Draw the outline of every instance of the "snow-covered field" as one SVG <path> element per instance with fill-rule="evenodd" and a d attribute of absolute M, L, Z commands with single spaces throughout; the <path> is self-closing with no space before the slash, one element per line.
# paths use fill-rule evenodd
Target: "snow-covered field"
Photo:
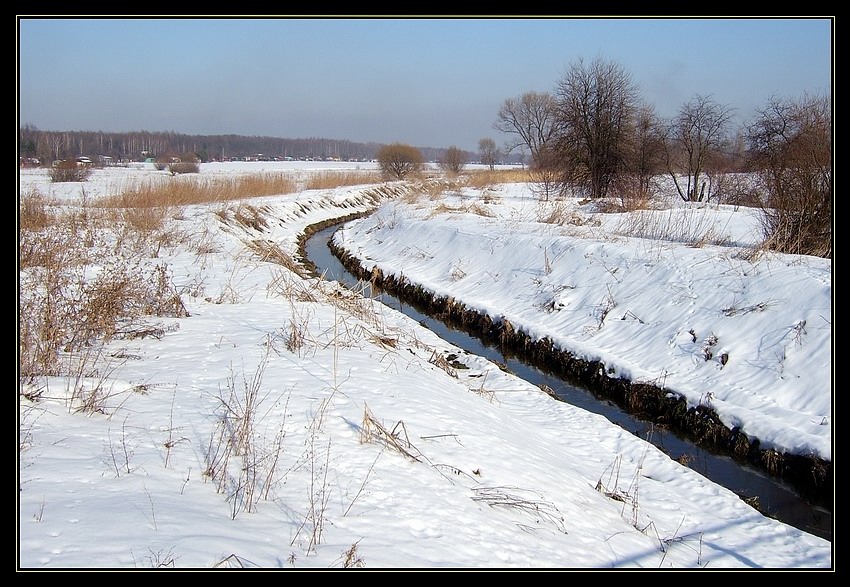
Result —
<path fill-rule="evenodd" d="M 297 237 L 307 226 L 381 205 L 373 215 L 352 223 L 338 237 L 353 254 L 431 289 L 553 340 L 579 355 L 603 360 L 613 376 L 663 382 L 694 404 L 709 402 L 725 420 L 775 448 L 832 458 L 832 268 L 829 259 L 771 254 L 741 254 L 757 240 L 758 221 L 746 208 L 678 206 L 634 216 L 599 214 L 577 200 L 544 205 L 524 183 L 453 191 L 437 199 L 414 197 L 400 184 L 309 190 L 250 201 L 265 221 L 250 226 L 232 221 L 237 203 L 189 206 L 168 221 L 181 235 L 139 262 L 141 268 L 165 265 L 189 316 L 150 319 L 152 336 L 116 338 L 105 345 L 97 372 L 41 378 L 22 388 L 30 398 L 19 396 L 19 569 L 249 566 L 273 568 L 831 568 L 832 543 L 763 516 L 729 492 L 596 415 L 560 402 L 482 358 L 466 355 L 411 320 L 377 303 L 341 292 L 335 283 L 298 275 L 257 250 L 295 252 Z M 166 173 L 136 169 L 98 169 L 82 184 L 50 184 L 45 170 L 21 170 L 19 193 L 37 191 L 74 208 L 84 190 L 89 201 L 141 180 L 171 181 Z M 203 163 L 199 177 L 269 171 L 369 170 L 372 163 Z M 98 410 L 78 411 L 80 390 L 100 390 Z M 538 222 L 555 211 L 570 219 L 562 224 Z M 445 359 L 455 353 L 468 369 L 452 370 Z M 636 226 L 664 239 L 636 238 Z M 698 232 L 711 237 L 695 246 Z"/>

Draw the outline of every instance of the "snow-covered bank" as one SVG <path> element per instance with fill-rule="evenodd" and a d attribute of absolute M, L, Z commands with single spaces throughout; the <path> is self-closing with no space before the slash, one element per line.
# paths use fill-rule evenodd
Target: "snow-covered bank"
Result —
<path fill-rule="evenodd" d="M 334 241 L 360 260 L 367 270 L 375 266 L 383 275 L 395 276 L 489 316 L 495 322 L 505 320 L 535 339 L 549 338 L 556 346 L 586 360 L 604 363 L 609 377 L 651 383 L 686 397 L 690 406 L 707 405 L 730 427 L 738 427 L 770 449 L 832 460 L 832 309 L 831 261 L 819 258 L 754 252 L 748 247 L 646 239 L 622 235 L 626 215 L 588 214 L 577 201 L 565 202 L 568 224 L 555 225 L 536 222 L 537 202 L 526 186 L 511 184 L 489 192 L 487 202 L 474 192 L 413 204 L 390 202 L 371 217 L 351 223 L 336 235 Z M 680 225 L 696 219 L 720 242 L 741 242 L 754 224 L 748 210 L 704 206 L 697 210 L 686 208 L 663 221 Z"/>

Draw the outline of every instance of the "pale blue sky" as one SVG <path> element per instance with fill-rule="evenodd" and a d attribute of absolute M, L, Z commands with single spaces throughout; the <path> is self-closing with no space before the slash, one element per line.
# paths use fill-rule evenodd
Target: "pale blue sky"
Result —
<path fill-rule="evenodd" d="M 458 146 L 475 152 L 479 139 L 490 136 L 500 144 L 507 138 L 492 128 L 502 101 L 529 91 L 552 91 L 571 63 L 600 56 L 621 64 L 659 115 L 669 118 L 694 94 L 707 95 L 737 111 L 742 122 L 773 95 L 791 98 L 807 93 L 832 95 L 834 17 L 779 19 L 510 18 L 462 19 L 436 18 L 278 18 L 108 19 L 77 17 L 47 18 L 18 15 L 18 76 L 19 124 L 32 124 L 43 130 L 168 131 L 189 134 L 235 134 L 296 138 L 317 137 L 381 143 L 402 142 L 421 147 Z"/>

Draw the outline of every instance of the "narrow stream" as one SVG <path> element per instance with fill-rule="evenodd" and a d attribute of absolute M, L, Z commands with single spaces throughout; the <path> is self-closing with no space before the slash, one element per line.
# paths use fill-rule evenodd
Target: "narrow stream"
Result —
<path fill-rule="evenodd" d="M 739 463 L 727 456 L 714 454 L 669 431 L 653 426 L 651 422 L 636 419 L 612 402 L 597 398 L 592 391 L 576 387 L 514 358 L 505 356 L 498 348 L 485 344 L 477 338 L 424 314 L 383 291 L 370 292 L 367 285 L 364 293 L 416 320 L 448 342 L 468 352 L 506 365 L 510 372 L 535 385 L 545 385 L 553 389 L 558 396 L 570 404 L 601 415 L 635 435 L 651 442 L 676 460 L 687 459 L 689 467 L 712 481 L 729 489 L 743 497 L 757 499 L 760 511 L 774 518 L 832 542 L 833 536 L 833 514 L 826 509 L 812 505 L 800 497 L 794 488 L 751 467 Z M 337 226 L 331 226 L 312 235 L 305 245 L 306 256 L 327 279 L 337 281 L 351 288 L 359 289 L 359 280 L 348 272 L 331 252 L 327 245 Z"/>

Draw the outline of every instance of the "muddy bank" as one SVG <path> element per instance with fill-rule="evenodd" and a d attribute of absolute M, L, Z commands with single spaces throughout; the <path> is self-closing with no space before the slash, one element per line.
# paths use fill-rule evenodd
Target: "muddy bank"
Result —
<path fill-rule="evenodd" d="M 348 215 L 328 220 L 310 225 L 297 238 L 298 249 L 296 261 L 305 267 L 312 274 L 318 276 L 318 272 L 316 266 L 308 257 L 305 249 L 307 241 L 315 234 L 325 229 L 335 225 L 341 225 L 349 221 L 366 216 L 369 213 L 353 213 Z M 361 269 L 354 274 L 359 275 L 364 271 Z M 338 254 L 334 251 L 334 255 Z"/>

